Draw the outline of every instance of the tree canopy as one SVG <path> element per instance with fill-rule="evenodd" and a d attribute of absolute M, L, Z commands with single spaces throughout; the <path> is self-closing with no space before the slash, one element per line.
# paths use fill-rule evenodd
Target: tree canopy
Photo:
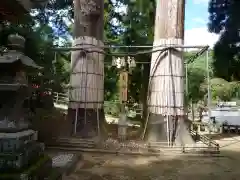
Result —
<path fill-rule="evenodd" d="M 7 35 L 13 33 L 18 33 L 26 38 L 26 46 L 25 53 L 37 63 L 44 67 L 40 77 L 35 71 L 32 76 L 32 81 L 42 82 L 43 85 L 56 91 L 64 91 L 64 87 L 69 83 L 70 65 L 70 52 L 60 52 L 56 53 L 50 49 L 56 46 L 71 46 L 71 39 L 74 13 L 72 0 L 59 0 L 57 1 L 52 1 L 44 8 L 35 9 L 31 12 L 32 20 L 24 24 L 13 24 L 9 22 L 2 22 L 3 26 L 0 35 L 0 43 L 5 46 L 7 42 Z M 135 45 L 151 45 L 153 42 L 154 20 L 155 14 L 155 0 L 120 0 L 116 1 L 110 0 L 104 0 L 104 44 Z M 240 80 L 239 67 L 240 69 L 239 58 L 239 28 L 238 15 L 237 11 L 240 7 L 240 3 L 236 0 L 210 0 L 209 7 L 210 18 L 209 19 L 209 31 L 216 33 L 221 34 L 221 37 L 214 48 L 214 53 L 210 52 L 210 78 L 221 78 L 227 81 Z M 129 79 L 129 99 L 133 102 L 141 103 L 146 105 L 150 66 L 151 54 L 146 54 L 139 56 L 134 56 L 135 60 L 143 63 L 137 63 L 137 67 L 132 70 Z M 188 99 L 196 103 L 201 100 L 206 96 L 206 66 L 205 57 L 204 55 L 193 62 L 188 63 Z M 105 100 L 118 100 L 118 81 L 119 71 L 110 65 L 113 57 L 109 55 L 105 57 Z M 225 82 L 223 86 L 214 88 L 220 84 L 212 84 L 212 92 L 219 94 L 228 92 L 230 86 L 235 92 L 237 86 L 232 86 Z M 147 49 L 127 47 L 129 48 L 106 49 L 110 55 L 113 52 L 134 52 Z M 185 53 L 186 57 L 196 52 Z M 219 95 L 220 98 L 226 99 L 226 97 Z M 227 89 L 219 90 L 223 87 Z M 234 93 L 226 93 L 231 95 Z"/>
<path fill-rule="evenodd" d="M 216 44 L 214 48 L 214 63 L 213 61 L 214 71 L 216 76 L 228 80 L 226 81 L 236 80 L 240 80 L 240 75 L 239 70 L 240 66 L 239 55 L 240 46 L 239 45 L 240 41 L 239 30 L 240 26 L 239 17 L 240 1 L 236 0 L 210 0 L 209 5 L 209 14 L 210 12 L 209 21 L 209 31 L 215 33 L 220 34 L 220 39 Z"/>

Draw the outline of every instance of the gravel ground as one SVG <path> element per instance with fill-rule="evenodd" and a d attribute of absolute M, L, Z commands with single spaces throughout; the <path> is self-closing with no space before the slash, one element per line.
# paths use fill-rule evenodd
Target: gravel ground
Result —
<path fill-rule="evenodd" d="M 199 180 L 230 180 L 239 179 L 240 172 L 238 166 L 239 162 L 234 159 L 226 157 L 216 158 L 209 158 L 205 157 L 200 158 L 196 157 L 171 157 L 171 156 L 159 158 L 155 157 L 133 157 L 121 155 L 122 156 L 109 155 L 95 154 L 91 154 L 83 153 L 84 161 L 79 162 L 74 172 L 69 176 L 64 178 L 64 180 L 71 180 L 75 179 L 88 180 L 130 180 L 134 179 L 139 180 L 186 180 L 190 179 Z"/>
<path fill-rule="evenodd" d="M 64 167 L 69 163 L 72 161 L 73 161 L 74 155 L 75 154 L 67 153 L 65 154 L 59 154 L 52 157 L 52 163 L 53 167 Z"/>
<path fill-rule="evenodd" d="M 223 157 L 194 157 L 177 155 L 154 157 L 147 157 L 107 154 L 83 153 L 83 160 L 79 161 L 74 171 L 69 176 L 65 176 L 63 180 L 134 180 L 188 180 L 192 179 L 197 180 L 238 180 L 240 176 L 239 166 L 240 158 L 240 137 L 229 140 L 218 141 L 219 145 L 224 145 L 221 150 Z"/>

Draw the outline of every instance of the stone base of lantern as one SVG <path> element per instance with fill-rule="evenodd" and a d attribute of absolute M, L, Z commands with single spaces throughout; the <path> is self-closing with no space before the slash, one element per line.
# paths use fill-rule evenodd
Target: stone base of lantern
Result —
<path fill-rule="evenodd" d="M 51 179 L 55 180 L 57 179 L 61 179 L 61 175 L 52 168 L 52 159 L 44 154 L 44 144 L 36 142 L 37 132 L 33 130 L 29 129 L 28 130 L 24 130 L 17 132 L 0 132 L 0 179 L 9 180 L 17 180 L 34 179 L 38 180 L 47 179 L 45 180 Z"/>
<path fill-rule="evenodd" d="M 25 180 L 30 179 L 41 180 L 45 179 L 46 180 L 60 180 L 62 179 L 62 175 L 56 170 L 51 168 L 52 164 L 52 159 L 47 156 L 42 156 L 33 164 L 26 168 L 21 170 L 21 171 L 13 173 L 2 173 L 1 171 L 0 178 L 0 179 L 9 180 Z"/>
<path fill-rule="evenodd" d="M 118 123 L 118 138 L 121 142 L 122 141 L 126 140 L 127 136 L 127 130 L 128 126 L 126 113 L 120 113 L 120 117 Z"/>

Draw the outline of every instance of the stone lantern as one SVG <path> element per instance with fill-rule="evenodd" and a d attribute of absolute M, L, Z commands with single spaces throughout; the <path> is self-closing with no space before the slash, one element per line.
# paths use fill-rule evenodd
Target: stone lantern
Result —
<path fill-rule="evenodd" d="M 0 179 L 34 179 L 38 180 L 47 179 L 50 175 L 52 170 L 51 166 L 52 162 L 50 158 L 44 154 L 44 145 L 37 142 L 37 132 L 32 129 L 29 122 L 28 123 L 24 112 L 24 108 L 23 104 L 28 94 L 28 83 L 25 71 L 28 68 L 41 68 L 30 58 L 24 55 L 23 51 L 25 42 L 25 39 L 21 36 L 15 34 L 8 37 L 9 42 L 7 47 L 0 57 L 0 155 Z"/>
<path fill-rule="evenodd" d="M 126 140 L 127 134 L 127 130 L 128 126 L 127 117 L 126 113 L 120 113 L 120 117 L 118 123 L 118 136 L 119 140 L 124 141 L 122 140 Z"/>

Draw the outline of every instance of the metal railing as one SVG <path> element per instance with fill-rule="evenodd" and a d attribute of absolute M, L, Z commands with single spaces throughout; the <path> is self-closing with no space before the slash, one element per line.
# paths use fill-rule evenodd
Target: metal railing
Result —
<path fill-rule="evenodd" d="M 209 147 L 217 148 L 216 149 L 218 152 L 219 150 L 219 144 L 217 143 L 213 140 L 207 136 L 203 135 L 201 135 L 196 131 L 190 130 L 190 134 L 197 139 Z"/>
<path fill-rule="evenodd" d="M 162 153 L 176 153 L 199 154 L 197 155 L 203 154 L 210 155 L 219 154 L 219 150 L 214 147 L 204 146 L 205 145 L 197 146 L 179 146 L 175 145 L 169 147 L 167 142 L 154 142 L 132 141 L 120 141 L 112 139 L 107 139 L 104 141 L 95 141 L 91 139 L 83 139 L 76 137 L 70 138 L 60 138 L 56 139 L 55 143 L 48 146 L 48 148 L 53 149 L 57 149 L 70 150 L 76 151 L 76 150 L 80 151 L 104 153 L 113 153 L 128 154 L 132 155 L 136 154 L 141 155 L 158 155 Z"/>
<path fill-rule="evenodd" d="M 52 92 L 52 96 L 53 96 L 54 103 L 58 104 L 62 104 L 67 105 L 69 101 L 69 99 L 68 94 L 64 93 L 54 92 Z"/>

